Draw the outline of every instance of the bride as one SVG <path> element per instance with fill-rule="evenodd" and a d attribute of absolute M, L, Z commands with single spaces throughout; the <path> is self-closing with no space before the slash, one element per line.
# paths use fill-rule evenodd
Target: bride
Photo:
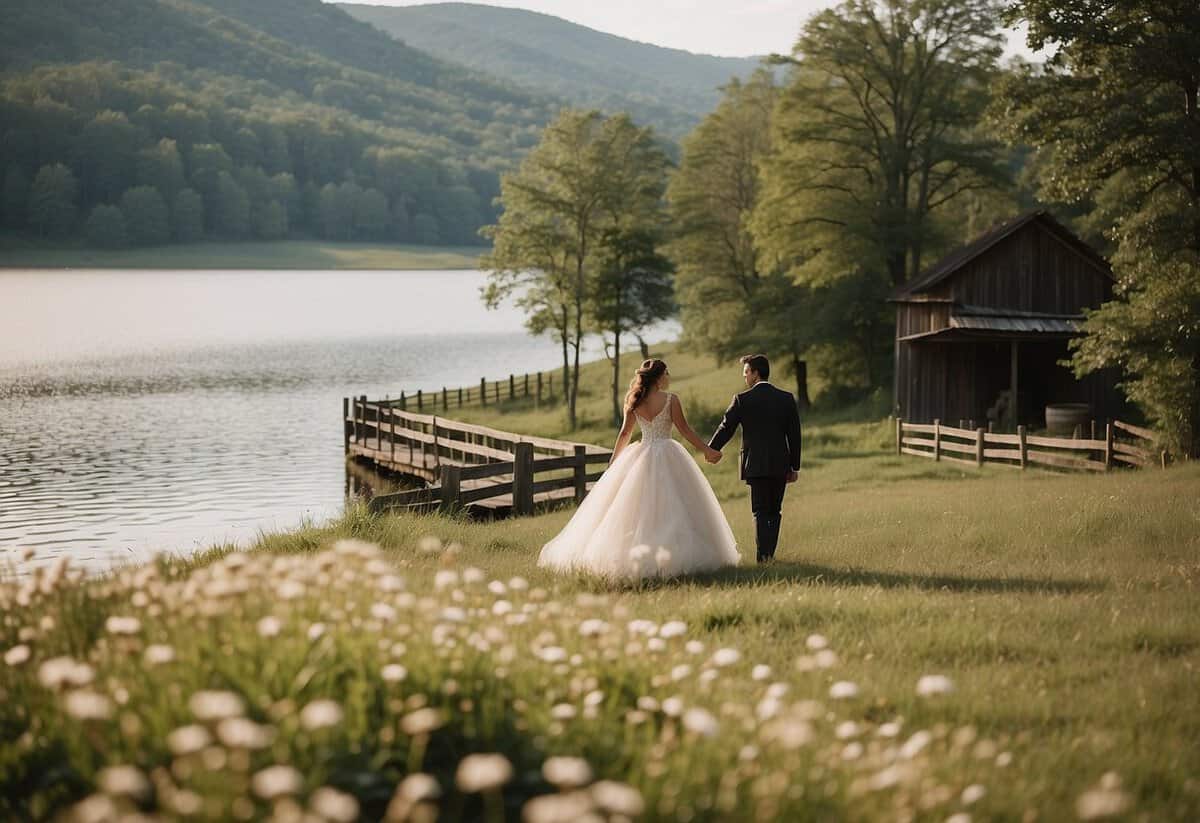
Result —
<path fill-rule="evenodd" d="M 643 362 L 631 384 L 624 403 L 624 419 L 608 468 L 560 533 L 542 548 L 538 565 L 566 571 L 588 572 L 608 577 L 630 579 L 660 576 L 666 577 L 738 564 L 739 558 L 733 533 L 707 480 L 687 451 L 670 436 L 673 426 L 712 463 L 720 459 L 720 453 L 706 445 L 689 426 L 677 397 L 667 392 L 670 377 L 665 361 L 652 358 Z M 643 435 L 639 443 L 629 443 L 636 419 Z"/>

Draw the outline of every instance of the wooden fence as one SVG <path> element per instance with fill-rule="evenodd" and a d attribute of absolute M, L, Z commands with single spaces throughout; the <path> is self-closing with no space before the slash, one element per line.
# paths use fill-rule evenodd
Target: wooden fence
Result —
<path fill-rule="evenodd" d="M 363 396 L 343 399 L 344 447 L 346 455 L 374 463 L 376 467 L 433 485 L 399 493 L 376 496 L 369 504 L 372 511 L 400 508 L 416 510 L 479 508 L 495 513 L 530 514 L 538 503 L 581 499 L 603 472 L 588 472 L 588 467 L 607 463 L 612 452 L 599 446 L 517 434 L 437 416 L 405 411 L 393 401 L 370 401 Z"/>
<path fill-rule="evenodd" d="M 507 379 L 491 381 L 481 377 L 479 384 L 465 387 L 433 389 L 429 391 L 401 392 L 398 398 L 378 402 L 395 405 L 402 410 L 431 411 L 477 406 L 497 405 L 506 400 L 533 397 L 538 404 L 553 397 L 554 389 L 554 372 L 540 372 L 518 375 L 510 374 Z"/>
<path fill-rule="evenodd" d="M 1166 464 L 1166 453 L 1156 449 L 1157 437 L 1153 431 L 1119 421 L 1104 424 L 1104 437 L 1083 438 L 1078 428 L 1075 436 L 1067 438 L 1028 434 L 1024 426 L 1019 426 L 1016 434 L 993 433 L 983 428 L 969 429 L 945 426 L 936 420 L 931 424 L 912 424 L 897 418 L 895 442 L 897 454 L 906 454 L 982 467 L 985 462 L 1023 469 L 1033 464 L 1065 469 L 1104 472 L 1119 464 L 1141 467 Z"/>

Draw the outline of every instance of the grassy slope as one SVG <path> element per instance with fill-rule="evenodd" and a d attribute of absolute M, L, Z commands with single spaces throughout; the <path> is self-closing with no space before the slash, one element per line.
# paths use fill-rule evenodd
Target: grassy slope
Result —
<path fill-rule="evenodd" d="M 106 250 L 82 248 L 46 248 L 14 241 L 0 247 L 0 267 L 61 268 L 266 269 L 475 269 L 478 264 L 479 249 L 468 247 L 432 247 L 412 245 L 384 245 L 364 243 L 328 243 L 317 241 L 296 241 L 186 244 L 149 248 Z"/>
<path fill-rule="evenodd" d="M 1195 607 L 1200 568 L 1200 467 L 1098 476 L 963 470 L 888 453 L 885 425 L 809 423 L 804 472 L 786 501 L 778 564 L 764 570 L 749 566 L 701 578 L 627 589 L 544 574 L 533 565 L 538 547 L 561 528 L 570 511 L 493 524 L 425 517 L 366 518 L 358 510 L 327 526 L 262 537 L 260 550 L 305 555 L 345 535 L 378 542 L 417 592 L 431 593 L 434 571 L 447 565 L 415 550 L 428 532 L 464 544 L 457 564 L 479 566 L 490 579 L 520 575 L 549 590 L 558 606 L 533 609 L 539 617 L 522 643 L 547 630 L 595 672 L 605 690 L 632 689 L 708 707 L 722 720 L 722 734 L 707 743 L 674 734 L 670 720 L 651 739 L 625 731 L 624 707 L 606 705 L 599 720 L 555 724 L 543 711 L 570 691 L 566 672 L 550 673 L 526 653 L 506 667 L 515 694 L 457 675 L 483 710 L 514 718 L 511 701 L 523 696 L 534 708 L 500 732 L 449 700 L 451 748 L 501 748 L 528 766 L 549 751 L 584 752 L 603 775 L 635 780 L 658 818 L 673 818 L 688 808 L 696 819 L 860 819 L 915 815 L 939 820 L 964 807 L 958 797 L 966 784 L 981 783 L 988 793 L 970 809 L 977 819 L 1073 819 L 1076 799 L 1110 770 L 1119 774 L 1135 812 L 1156 819 L 1194 819 L 1200 810 L 1196 668 L 1200 663 L 1200 614 Z M 596 644 L 580 640 L 570 627 L 596 612 L 621 626 L 626 619 L 683 620 L 707 649 L 736 646 L 743 659 L 707 686 L 690 674 L 677 684 L 659 674 L 684 659 L 701 669 L 703 660 L 671 647 L 657 658 L 625 648 L 610 659 L 592 660 Z M 764 685 L 750 680 L 750 664 L 763 664 L 791 688 L 787 700 L 821 700 L 816 741 L 793 753 L 779 751 L 752 716 Z M 736 370 L 668 350 L 674 381 L 699 428 L 737 386 Z M 902 764 L 898 788 L 863 792 L 861 778 L 880 773 L 891 755 L 873 736 L 880 722 L 901 719 L 902 741 L 921 728 L 933 732 L 928 752 Z M 288 607 L 253 591 L 214 638 L 240 637 L 239 654 L 260 657 L 279 644 L 254 637 L 256 615 Z M 728 460 L 708 473 L 743 547 L 753 534 L 745 491 Z M 582 437 L 604 443 L 611 439 L 600 367 L 588 367 Z M 518 430 L 563 434 L 560 412 L 485 411 L 470 417 Z M 337 680 L 319 677 L 319 688 L 336 695 L 372 693 L 378 679 L 345 657 Z M 801 671 L 806 637 L 815 631 L 829 638 L 841 660 L 832 670 Z M 852 719 L 868 730 L 865 756 L 846 762 L 832 732 L 834 720 Z M 916 679 L 931 672 L 952 677 L 956 691 L 933 702 L 914 696 Z M 415 625 L 405 663 L 436 681 L 447 664 L 420 658 L 418 641 L 430 627 Z M 205 683 L 259 691 L 256 667 L 207 676 Z M 345 633 L 366 661 L 387 656 L 346 619 Z M 193 638 L 184 624 L 170 638 L 202 661 L 210 640 Z M 836 680 L 855 681 L 862 694 L 844 703 L 827 699 Z M 201 575 L 220 550 L 178 567 Z M 761 746 L 761 754 L 737 766 L 737 751 L 745 744 Z M 303 764 L 312 751 L 289 737 L 293 761 Z M 0 646 L 17 642 L 12 619 L 0 630 Z M 116 745 L 100 757 L 110 762 L 129 756 Z M 285 678 L 270 688 L 301 699 Z M 128 593 L 105 609 L 129 612 Z"/>

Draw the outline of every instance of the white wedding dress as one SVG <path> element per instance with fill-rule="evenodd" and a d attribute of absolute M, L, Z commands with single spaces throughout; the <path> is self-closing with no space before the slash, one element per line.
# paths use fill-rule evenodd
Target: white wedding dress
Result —
<path fill-rule="evenodd" d="M 666 577 L 712 570 L 740 562 L 733 533 L 707 480 L 687 450 L 671 437 L 672 425 L 671 406 L 678 400 L 669 394 L 661 412 L 649 422 L 636 415 L 643 438 L 627 446 L 602 475 L 562 531 L 541 549 L 538 565 L 571 572 L 585 572 L 607 577 L 634 580 L 650 577 Z"/>

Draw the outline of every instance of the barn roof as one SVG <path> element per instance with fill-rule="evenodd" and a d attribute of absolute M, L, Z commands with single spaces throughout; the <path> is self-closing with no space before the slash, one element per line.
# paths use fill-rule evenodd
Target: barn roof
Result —
<path fill-rule="evenodd" d="M 1034 209 L 991 229 L 971 242 L 948 254 L 912 280 L 896 288 L 891 295 L 891 301 L 901 301 L 927 291 L 955 274 L 960 268 L 998 243 L 1028 225 L 1036 222 L 1084 255 L 1109 279 L 1114 279 L 1108 262 L 1086 243 L 1042 209 Z"/>

